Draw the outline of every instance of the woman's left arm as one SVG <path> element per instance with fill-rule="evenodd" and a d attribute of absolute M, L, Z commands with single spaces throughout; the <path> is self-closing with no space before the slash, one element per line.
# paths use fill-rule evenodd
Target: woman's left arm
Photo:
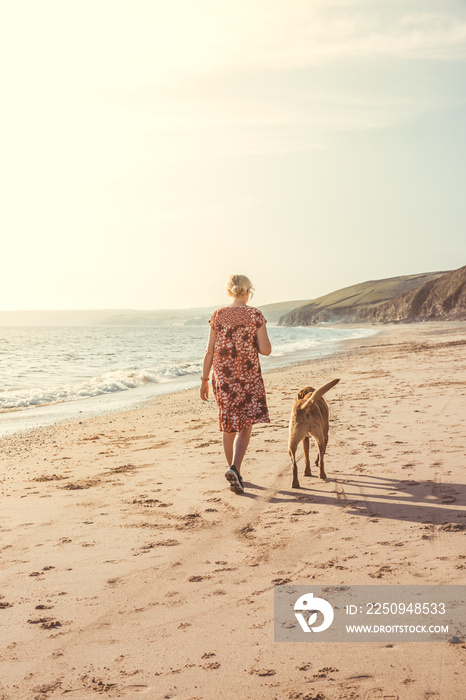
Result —
<path fill-rule="evenodd" d="M 266 356 L 270 355 L 272 350 L 270 340 L 267 331 L 266 324 L 264 323 L 258 328 L 256 336 L 258 349 L 260 354 Z"/>
<path fill-rule="evenodd" d="M 210 330 L 208 342 L 203 362 L 203 368 L 202 373 L 200 395 L 202 400 L 207 401 L 209 393 L 209 377 L 213 361 L 214 348 L 215 344 L 215 332 L 211 326 Z"/>

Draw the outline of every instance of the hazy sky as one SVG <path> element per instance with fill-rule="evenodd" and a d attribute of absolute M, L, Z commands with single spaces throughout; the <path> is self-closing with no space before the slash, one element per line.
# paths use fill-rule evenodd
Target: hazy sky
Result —
<path fill-rule="evenodd" d="M 0 146 L 1 309 L 166 308 L 222 304 L 224 281 L 230 272 L 248 273 L 256 287 L 255 303 L 312 298 L 359 281 L 427 271 L 455 269 L 466 263 L 465 213 L 466 125 L 466 1 L 455 0 L 0 0 L 0 64 L 2 96 Z"/>

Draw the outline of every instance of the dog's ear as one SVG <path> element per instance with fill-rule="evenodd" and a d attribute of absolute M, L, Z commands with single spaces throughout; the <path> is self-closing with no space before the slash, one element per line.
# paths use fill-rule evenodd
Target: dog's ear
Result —
<path fill-rule="evenodd" d="M 314 391 L 314 388 L 310 387 L 306 387 L 304 388 L 298 392 L 297 399 L 300 400 L 305 398 L 306 396 Z"/>

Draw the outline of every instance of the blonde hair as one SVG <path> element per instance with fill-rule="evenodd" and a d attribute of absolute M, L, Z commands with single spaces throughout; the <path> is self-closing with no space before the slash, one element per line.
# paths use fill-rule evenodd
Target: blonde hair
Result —
<path fill-rule="evenodd" d="M 243 295 L 247 293 L 253 294 L 254 288 L 250 280 L 247 276 L 243 275 L 235 274 L 231 274 L 227 282 L 226 289 L 227 293 L 234 297 L 238 297 Z"/>

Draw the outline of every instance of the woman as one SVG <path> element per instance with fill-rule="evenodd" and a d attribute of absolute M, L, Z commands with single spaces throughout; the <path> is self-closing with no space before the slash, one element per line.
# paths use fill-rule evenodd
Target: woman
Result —
<path fill-rule="evenodd" d="M 242 463 L 250 438 L 253 424 L 270 422 L 268 412 L 258 353 L 265 355 L 271 355 L 271 344 L 267 333 L 265 317 L 258 309 L 247 305 L 253 290 L 250 280 L 245 275 L 231 275 L 227 284 L 227 293 L 232 299 L 232 303 L 215 311 L 210 320 L 210 334 L 204 359 L 200 393 L 202 399 L 207 401 L 209 393 L 209 374 L 213 365 L 212 387 L 219 409 L 219 425 L 223 435 L 223 447 L 229 467 L 225 474 L 232 490 L 237 493 L 244 493 L 244 487 L 240 472 Z"/>

